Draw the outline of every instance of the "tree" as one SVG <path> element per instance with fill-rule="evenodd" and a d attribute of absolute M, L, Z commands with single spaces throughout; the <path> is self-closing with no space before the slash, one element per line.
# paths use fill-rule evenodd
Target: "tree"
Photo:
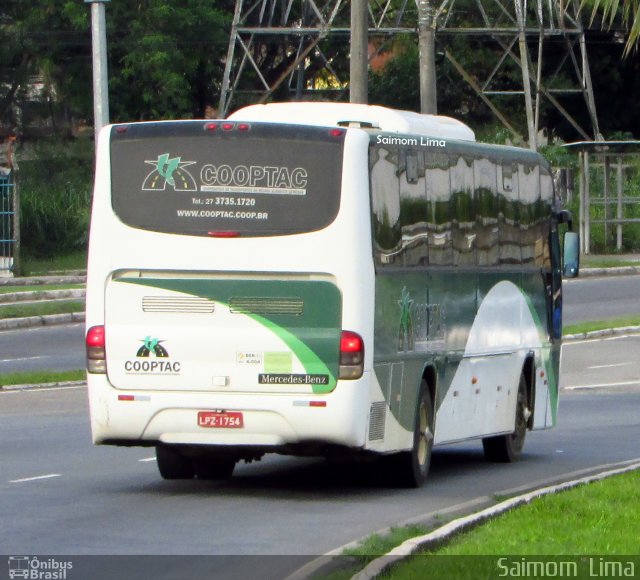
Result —
<path fill-rule="evenodd" d="M 221 0 L 185 0 L 181 3 L 164 0 L 120 0 L 107 5 L 107 36 L 109 47 L 109 67 L 112 116 L 114 120 L 135 120 L 203 116 L 207 107 L 217 103 L 224 56 L 228 45 L 231 1 Z"/>
<path fill-rule="evenodd" d="M 207 106 L 217 103 L 224 59 L 228 42 L 228 31 L 233 0 L 185 0 L 181 2 L 166 0 L 118 0 L 106 4 L 110 108 L 112 121 L 120 121 L 203 116 Z M 0 11 L 0 123 L 15 124 L 20 114 L 14 112 L 39 107 L 41 116 L 49 108 L 66 109 L 67 117 L 92 121 L 91 25 L 89 5 L 79 0 L 3 0 Z M 44 124 L 50 125 L 55 116 L 52 109 Z"/>

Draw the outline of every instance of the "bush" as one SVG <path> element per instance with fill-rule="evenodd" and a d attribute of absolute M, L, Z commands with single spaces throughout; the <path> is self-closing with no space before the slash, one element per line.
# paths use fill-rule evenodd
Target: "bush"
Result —
<path fill-rule="evenodd" d="M 93 165 L 93 143 L 84 139 L 71 142 L 39 143 L 30 151 L 29 158 L 20 160 L 20 174 L 19 179 L 21 202 L 21 241 L 23 254 L 34 257 L 45 258 L 87 249 Z"/>

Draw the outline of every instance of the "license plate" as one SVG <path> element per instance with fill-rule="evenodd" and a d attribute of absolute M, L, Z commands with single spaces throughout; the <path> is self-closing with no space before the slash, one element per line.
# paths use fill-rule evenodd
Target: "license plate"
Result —
<path fill-rule="evenodd" d="M 197 417 L 198 426 L 206 428 L 243 428 L 243 414 L 239 412 L 201 411 L 199 411 Z"/>

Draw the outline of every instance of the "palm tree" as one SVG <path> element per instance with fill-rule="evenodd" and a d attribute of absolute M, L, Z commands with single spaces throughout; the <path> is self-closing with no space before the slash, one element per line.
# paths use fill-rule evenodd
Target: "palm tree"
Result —
<path fill-rule="evenodd" d="M 613 25 L 618 13 L 620 12 L 623 24 L 629 28 L 629 34 L 624 52 L 624 56 L 628 56 L 632 50 L 637 49 L 640 38 L 640 0 L 594 0 L 592 15 L 592 22 L 598 12 L 602 13 L 603 22 L 610 26 Z"/>

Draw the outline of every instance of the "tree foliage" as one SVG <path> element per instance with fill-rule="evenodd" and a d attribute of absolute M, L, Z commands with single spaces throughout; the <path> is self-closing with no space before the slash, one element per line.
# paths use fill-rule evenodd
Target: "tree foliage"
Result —
<path fill-rule="evenodd" d="M 112 121 L 202 116 L 206 107 L 217 102 L 224 57 L 228 40 L 228 28 L 233 0 L 184 0 L 178 3 L 165 0 L 118 0 L 106 3 L 110 108 Z M 92 119 L 91 6 L 79 0 L 4 0 L 0 6 L 0 61 L 3 65 L 0 74 L 0 123 L 15 123 L 16 104 L 34 103 L 61 106 L 76 118 Z"/>

